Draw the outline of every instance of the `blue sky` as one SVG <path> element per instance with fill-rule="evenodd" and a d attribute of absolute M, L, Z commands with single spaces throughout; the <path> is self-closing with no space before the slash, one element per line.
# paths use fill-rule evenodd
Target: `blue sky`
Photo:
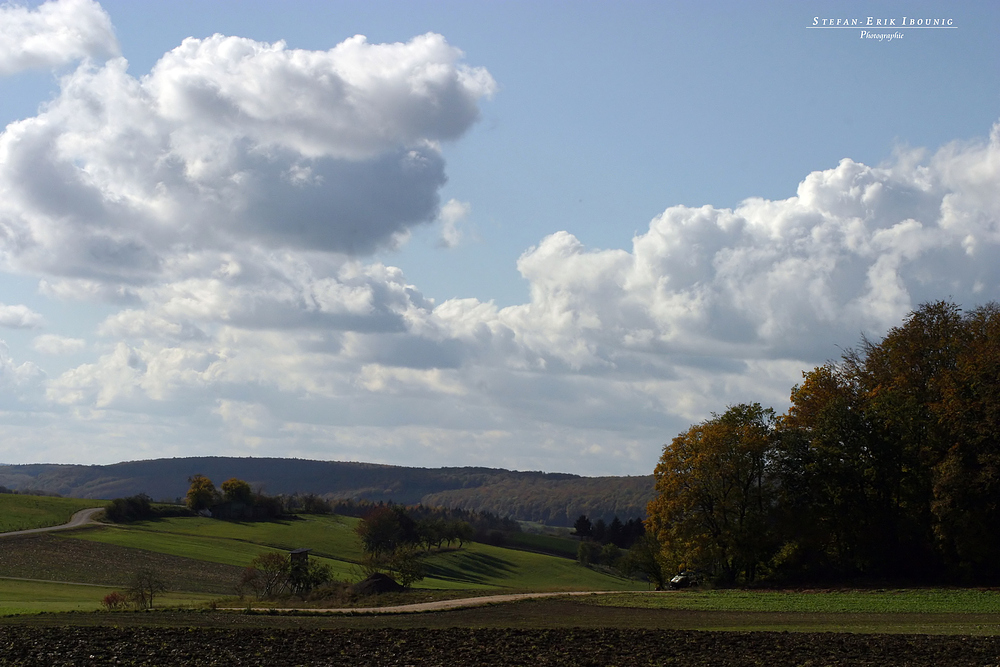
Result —
<path fill-rule="evenodd" d="M 781 410 L 801 371 L 836 356 L 863 333 L 879 336 L 922 301 L 946 297 L 970 305 L 997 298 L 997 158 L 999 9 L 994 3 L 782 2 L 747 3 L 559 2 L 73 2 L 0 8 L 0 185 L 2 338 L 5 342 L 0 461 L 95 462 L 197 454 L 280 455 L 421 465 L 487 465 L 596 474 L 648 474 L 664 443 L 691 423 L 736 402 L 758 401 Z M 869 17 L 951 18 L 954 29 L 905 29 L 892 41 L 863 38 L 860 29 L 808 29 L 814 18 Z M 355 97 L 339 98 L 325 82 L 332 72 L 343 77 Z M 74 28 L 78 44 L 59 37 L 59 20 Z"/>

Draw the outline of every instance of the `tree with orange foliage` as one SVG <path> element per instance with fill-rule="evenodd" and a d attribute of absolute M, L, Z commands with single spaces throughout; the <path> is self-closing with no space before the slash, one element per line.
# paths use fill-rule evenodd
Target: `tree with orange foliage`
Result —
<path fill-rule="evenodd" d="M 666 446 L 654 473 L 657 494 L 648 506 L 647 530 L 660 541 L 666 560 L 678 568 L 684 563 L 688 568 L 702 570 L 724 583 L 755 580 L 761 565 L 767 562 L 773 547 L 770 526 L 774 491 L 767 464 L 774 448 L 774 412 L 755 403 L 732 406 L 724 413 L 693 426 Z"/>

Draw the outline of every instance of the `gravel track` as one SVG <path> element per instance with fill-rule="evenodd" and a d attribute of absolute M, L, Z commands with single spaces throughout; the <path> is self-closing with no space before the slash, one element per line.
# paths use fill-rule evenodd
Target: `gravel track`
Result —
<path fill-rule="evenodd" d="M 71 516 L 70 521 L 65 524 L 47 527 L 0 533 L 0 538 L 14 536 L 49 532 L 67 530 L 81 527 L 93 523 L 97 523 L 92 519 L 97 514 L 104 511 L 103 507 L 85 509 L 78 511 Z"/>

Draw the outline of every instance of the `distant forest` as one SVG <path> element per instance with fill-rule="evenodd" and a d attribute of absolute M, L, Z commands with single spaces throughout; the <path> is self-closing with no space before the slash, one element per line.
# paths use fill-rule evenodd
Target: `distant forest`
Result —
<path fill-rule="evenodd" d="M 360 463 L 271 458 L 191 457 L 128 462 L 95 466 L 46 464 L 0 465 L 0 485 L 16 490 L 27 489 L 70 497 L 112 499 L 145 493 L 156 500 L 175 501 L 183 498 L 188 489 L 188 479 L 198 474 L 213 479 L 237 478 L 248 481 L 253 488 L 274 495 L 313 493 L 330 500 L 345 499 L 413 505 L 419 504 L 484 512 L 526 521 L 540 521 L 555 526 L 571 526 L 581 514 L 610 523 L 616 515 L 622 520 L 645 517 L 646 505 L 653 495 L 653 477 L 584 477 L 559 473 L 521 472 L 489 468 L 417 468 Z"/>

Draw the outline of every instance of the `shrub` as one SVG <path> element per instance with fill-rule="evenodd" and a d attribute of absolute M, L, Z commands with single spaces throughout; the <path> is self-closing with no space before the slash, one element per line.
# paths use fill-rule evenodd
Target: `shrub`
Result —
<path fill-rule="evenodd" d="M 115 591 L 102 598 L 101 605 L 108 611 L 116 611 L 125 609 L 128 605 L 129 601 L 127 596 L 119 592 Z"/>

